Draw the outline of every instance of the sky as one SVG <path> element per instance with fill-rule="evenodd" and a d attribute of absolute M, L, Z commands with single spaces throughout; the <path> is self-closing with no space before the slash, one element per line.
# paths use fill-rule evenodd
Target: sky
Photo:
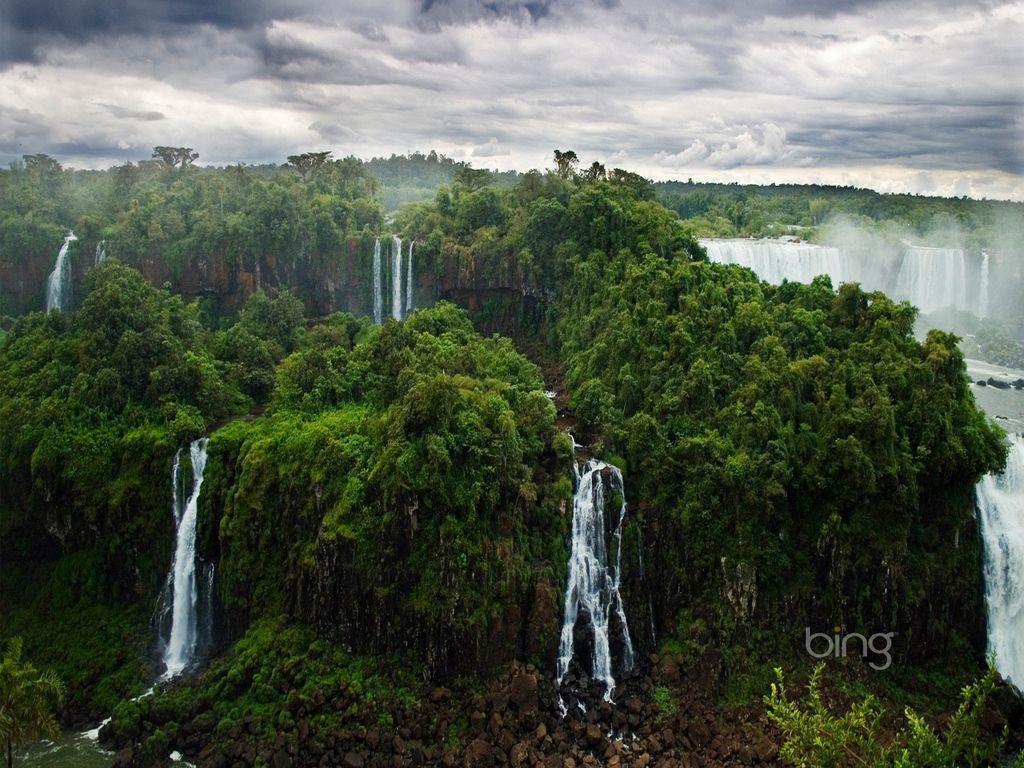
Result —
<path fill-rule="evenodd" d="M 776 0 L 661 2 L 650 0 L 333 0 L 0 0 L 0 164 L 37 151 L 51 154 L 67 166 L 96 168 L 149 157 L 153 145 L 192 145 L 207 164 L 283 162 L 288 154 L 321 150 L 367 157 L 433 149 L 482 168 L 549 168 L 553 148 L 574 149 L 585 165 L 594 160 L 659 179 L 827 183 L 868 187 L 883 191 L 1024 200 L 1024 1 L 885 0 Z"/>

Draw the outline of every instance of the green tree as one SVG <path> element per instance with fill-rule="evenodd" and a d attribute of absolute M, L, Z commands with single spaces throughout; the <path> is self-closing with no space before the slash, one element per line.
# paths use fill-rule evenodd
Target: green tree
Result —
<path fill-rule="evenodd" d="M 328 160 L 331 154 L 331 151 L 322 151 L 318 152 L 309 152 L 297 155 L 287 156 L 288 164 L 297 169 L 304 180 L 309 178 L 314 175 Z"/>
<path fill-rule="evenodd" d="M 556 166 L 556 171 L 559 177 L 565 180 L 573 179 L 576 174 L 579 162 L 577 154 L 571 150 L 564 151 L 556 149 L 554 152 L 554 159 Z"/>
<path fill-rule="evenodd" d="M 0 740 L 5 746 L 7 767 L 11 768 L 13 764 L 13 747 L 42 738 L 55 736 L 59 730 L 53 709 L 64 701 L 64 685 L 52 672 L 40 672 L 30 663 L 22 659 L 22 638 L 15 637 L 8 641 L 7 649 L 0 664 Z"/>

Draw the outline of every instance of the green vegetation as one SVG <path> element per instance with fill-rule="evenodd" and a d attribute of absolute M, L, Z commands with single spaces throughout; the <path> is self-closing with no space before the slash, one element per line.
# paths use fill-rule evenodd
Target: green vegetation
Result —
<path fill-rule="evenodd" d="M 671 181 L 654 184 L 659 202 L 677 213 L 687 229 L 699 237 L 759 237 L 795 234 L 813 237 L 821 226 L 838 217 L 897 239 L 911 235 L 928 240 L 930 235 L 956 232 L 965 237 L 968 245 L 993 247 L 1019 243 L 1024 233 L 1024 205 L 1012 202 L 886 194 L 860 188 L 812 185 L 782 184 L 766 186 Z M 948 241 L 938 241 L 936 245 L 949 245 Z"/>
<path fill-rule="evenodd" d="M 40 672 L 30 663 L 22 659 L 22 643 L 20 638 L 14 638 L 8 641 L 6 650 L 0 660 L 0 741 L 5 751 L 7 768 L 12 768 L 13 763 L 12 754 L 14 747 L 47 736 L 54 736 L 59 730 L 53 711 L 61 704 L 64 694 L 64 687 L 59 678 L 51 672 Z"/>
<path fill-rule="evenodd" d="M 787 695 L 781 670 L 776 670 L 777 678 L 765 700 L 769 717 L 781 730 L 785 740 L 780 752 L 781 758 L 793 765 L 811 765 L 823 768 L 854 764 L 874 768 L 954 768 L 993 765 L 1005 741 L 1005 732 L 1000 736 L 986 734 L 982 726 L 982 718 L 996 683 L 996 673 L 991 664 L 985 675 L 962 690 L 958 708 L 948 719 L 940 736 L 928 724 L 925 719 L 908 707 L 905 711 L 907 725 L 893 734 L 885 734 L 886 712 L 872 695 L 854 702 L 844 714 L 835 715 L 826 703 L 822 690 L 823 664 L 819 664 L 809 678 L 806 702 L 791 699 Z M 1024 766 L 1024 752 L 1016 763 Z"/>

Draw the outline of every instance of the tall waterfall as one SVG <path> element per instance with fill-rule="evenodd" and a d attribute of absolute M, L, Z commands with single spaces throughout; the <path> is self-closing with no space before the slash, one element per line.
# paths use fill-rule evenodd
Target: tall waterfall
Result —
<path fill-rule="evenodd" d="M 609 701 L 614 684 L 611 643 L 614 629 L 620 630 L 623 643 L 621 671 L 628 671 L 633 667 L 634 653 L 620 593 L 622 528 L 627 508 L 622 474 L 618 468 L 592 458 L 575 471 L 577 488 L 574 497 L 571 548 L 557 666 L 557 675 L 559 683 L 565 678 L 575 653 L 576 623 L 582 619 L 594 639 L 591 660 L 591 678 L 605 683 L 605 698 Z M 620 494 L 622 499 L 610 541 L 606 541 L 605 500 L 605 474 L 610 488 Z M 609 546 L 615 551 L 610 558 L 608 551 Z M 619 625 L 613 628 L 613 615 Z"/>
<path fill-rule="evenodd" d="M 1010 435 L 1011 446 L 1005 471 L 1000 475 L 988 475 L 979 482 L 976 492 L 984 551 L 985 596 L 988 613 L 988 651 L 995 654 L 995 664 L 1002 676 L 1024 691 L 1024 435 Z"/>
<path fill-rule="evenodd" d="M 406 280 L 406 301 L 405 308 L 407 313 L 412 311 L 414 307 L 413 286 L 413 252 L 415 241 L 410 239 L 409 245 Z"/>
<path fill-rule="evenodd" d="M 844 267 L 839 249 L 806 243 L 767 239 L 730 239 L 726 240 L 700 240 L 712 262 L 727 264 L 736 264 L 752 269 L 761 279 L 774 284 L 780 284 L 784 280 L 808 283 L 816 276 L 826 274 L 830 276 L 834 287 L 838 287 L 840 283 L 851 279 Z"/>
<path fill-rule="evenodd" d="M 198 637 L 197 607 L 198 591 L 196 572 L 196 537 L 198 502 L 206 463 L 208 438 L 201 438 L 191 443 L 189 448 L 192 474 L 192 489 L 182 509 L 179 489 L 180 483 L 180 451 L 176 454 L 172 474 L 174 509 L 176 521 L 176 545 L 169 576 L 172 593 L 171 627 L 164 652 L 165 678 L 171 678 L 181 673 L 193 659 Z"/>
<path fill-rule="evenodd" d="M 988 253 L 983 251 L 982 253 L 981 272 L 979 282 L 979 298 L 977 315 L 982 318 L 989 317 L 990 291 L 990 257 Z"/>
<path fill-rule="evenodd" d="M 105 241 L 101 240 L 97 244 L 95 252 L 95 265 L 97 265 L 104 261 L 106 257 L 105 245 Z"/>
<path fill-rule="evenodd" d="M 400 237 L 394 235 L 392 245 L 392 267 L 391 271 L 392 279 L 392 306 L 391 313 L 393 318 L 397 320 L 401 320 L 403 316 L 402 291 L 402 241 Z"/>
<path fill-rule="evenodd" d="M 967 259 L 963 250 L 917 246 L 907 246 L 903 253 L 892 292 L 895 297 L 908 300 L 926 314 L 948 307 L 977 312 L 977 308 L 969 305 L 967 298 Z"/>
<path fill-rule="evenodd" d="M 63 312 L 66 308 L 70 293 L 69 247 L 71 242 L 77 240 L 73 231 L 69 231 L 60 250 L 53 270 L 47 279 L 46 311 L 56 310 Z"/>
<path fill-rule="evenodd" d="M 379 325 L 383 322 L 383 301 L 382 278 L 381 245 L 380 240 L 381 239 L 377 238 L 374 245 L 373 262 L 373 304 L 374 322 Z"/>

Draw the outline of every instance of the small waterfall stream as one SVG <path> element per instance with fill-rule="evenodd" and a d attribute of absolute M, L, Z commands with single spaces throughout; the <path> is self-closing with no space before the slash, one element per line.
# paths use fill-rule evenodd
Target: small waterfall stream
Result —
<path fill-rule="evenodd" d="M 995 664 L 1000 673 L 1018 688 L 1024 690 L 1024 435 L 1010 435 L 1010 449 L 1005 470 L 1001 475 L 988 475 L 978 483 L 976 494 L 984 553 L 985 596 L 988 615 L 988 651 L 995 654 Z"/>
<path fill-rule="evenodd" d="M 414 309 L 413 286 L 413 251 L 415 240 L 410 240 L 409 244 L 406 279 L 406 302 L 405 307 L 406 313 L 410 312 Z"/>
<path fill-rule="evenodd" d="M 592 649 L 589 660 L 579 660 L 586 666 L 589 662 L 591 679 L 601 681 L 605 687 L 605 699 L 609 701 L 615 684 L 612 651 L 613 631 L 619 630 L 622 642 L 620 671 L 631 671 L 634 661 L 634 653 L 620 592 L 622 528 L 627 508 L 623 479 L 619 468 L 591 458 L 581 467 L 575 467 L 576 489 L 574 496 L 569 572 L 564 602 L 564 610 L 557 664 L 557 679 L 560 684 L 566 677 L 574 657 L 578 652 L 576 646 L 577 624 L 583 621 L 585 630 L 592 638 Z M 621 495 L 621 502 L 610 538 L 606 526 L 606 486 Z"/>
<path fill-rule="evenodd" d="M 984 318 L 989 317 L 990 289 L 990 257 L 988 253 L 983 251 L 982 255 L 981 270 L 979 282 L 979 294 L 978 309 L 977 313 L 979 317 Z"/>
<path fill-rule="evenodd" d="M 383 323 L 383 300 L 382 277 L 381 244 L 379 237 L 377 238 L 374 245 L 373 260 L 373 310 L 374 322 L 379 325 Z"/>
<path fill-rule="evenodd" d="M 70 282 L 69 253 L 70 243 L 78 239 L 73 231 L 69 231 L 59 252 L 53 270 L 47 278 L 46 311 L 56 310 L 62 312 L 66 310 L 70 293 Z"/>
<path fill-rule="evenodd" d="M 401 238 L 397 236 L 393 236 L 392 247 L 392 267 L 391 272 L 392 294 L 392 302 L 391 313 L 393 318 L 397 320 L 402 320 L 403 316 L 402 289 L 402 242 Z"/>
<path fill-rule="evenodd" d="M 164 652 L 165 680 L 178 675 L 192 662 L 196 648 L 198 636 L 197 606 L 198 600 L 198 587 L 196 573 L 196 536 L 198 503 L 206 463 L 208 438 L 201 438 L 191 443 L 189 450 L 191 463 L 192 485 L 190 493 L 182 508 L 179 489 L 180 483 L 181 451 L 176 454 L 172 474 L 174 509 L 176 524 L 176 545 L 168 580 L 171 591 L 171 625 Z"/>

